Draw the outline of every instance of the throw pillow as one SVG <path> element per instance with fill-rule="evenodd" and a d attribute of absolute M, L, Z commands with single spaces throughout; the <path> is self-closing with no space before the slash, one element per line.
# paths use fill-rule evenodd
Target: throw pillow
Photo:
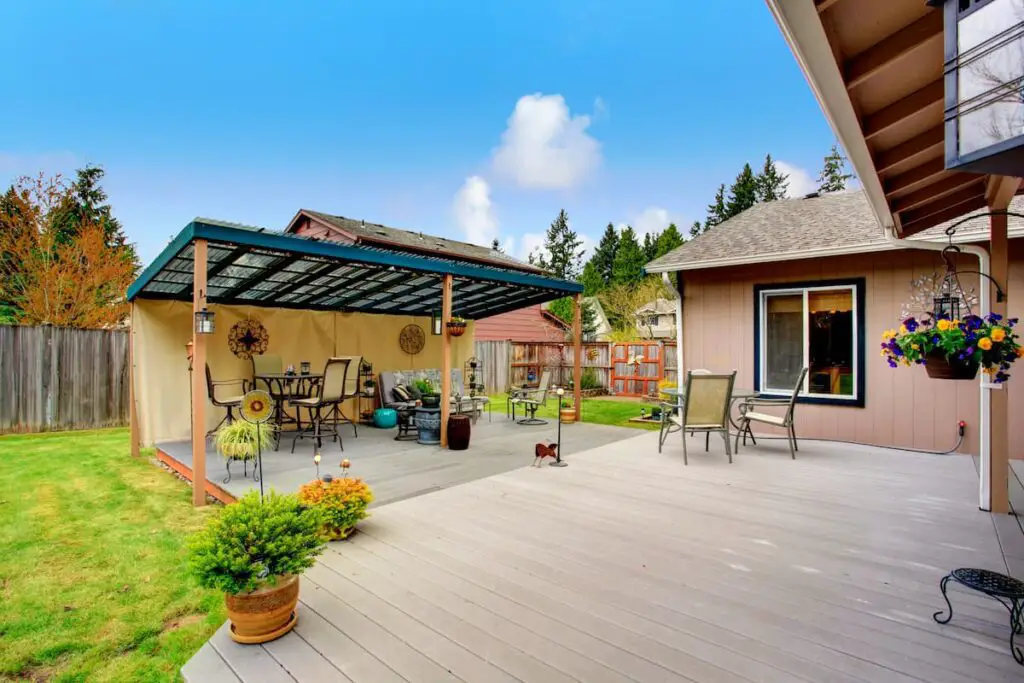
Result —
<path fill-rule="evenodd" d="M 391 390 L 395 401 L 400 402 L 408 402 L 412 400 L 412 398 L 408 388 L 402 385 L 397 385 Z"/>
<path fill-rule="evenodd" d="M 408 392 L 412 398 L 412 400 L 417 401 L 422 399 L 422 393 L 418 387 L 414 385 L 410 385 L 406 387 Z"/>

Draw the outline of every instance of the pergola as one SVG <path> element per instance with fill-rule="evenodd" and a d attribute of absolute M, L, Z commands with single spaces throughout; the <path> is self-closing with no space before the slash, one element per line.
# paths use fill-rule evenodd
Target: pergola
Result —
<path fill-rule="evenodd" d="M 943 1 L 929 0 L 766 0 L 832 127 L 851 160 L 882 230 L 901 239 L 983 207 L 990 209 L 989 276 L 1002 285 L 1002 297 L 992 285 L 991 311 L 1006 316 L 1009 266 L 1006 207 L 1023 186 L 1019 177 L 971 172 L 949 167 L 950 151 L 957 147 L 947 112 L 956 112 L 957 99 L 947 87 L 956 60 L 947 62 L 947 53 L 957 47 L 944 30 Z M 985 378 L 981 380 L 982 424 L 990 420 L 990 429 L 981 432 L 980 508 L 997 512 L 1008 513 L 1009 434 L 1007 392 Z"/>
<path fill-rule="evenodd" d="M 198 217 L 182 230 L 129 288 L 127 297 L 135 306 L 142 300 L 192 302 L 193 315 L 215 305 L 429 317 L 440 311 L 442 322 L 441 385 L 441 442 L 446 447 L 451 390 L 451 341 L 446 324 L 456 310 L 460 317 L 473 320 L 567 296 L 574 296 L 574 397 L 577 419 L 580 413 L 581 349 L 581 285 L 545 275 L 466 262 L 455 257 L 425 256 L 398 251 L 317 240 Z M 205 501 L 205 424 L 206 386 L 203 372 L 194 372 L 191 384 L 191 421 L 193 464 L 193 503 L 201 506 Z M 137 455 L 140 444 L 135 358 L 131 364 L 131 438 L 133 455 Z M 192 366 L 202 369 L 207 361 L 207 335 L 197 333 L 192 325 Z M 135 329 L 131 346 L 135 354 Z"/>

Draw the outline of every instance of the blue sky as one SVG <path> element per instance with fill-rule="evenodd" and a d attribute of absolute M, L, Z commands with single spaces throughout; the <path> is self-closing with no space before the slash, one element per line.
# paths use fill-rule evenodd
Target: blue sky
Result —
<path fill-rule="evenodd" d="M 10 2 L 0 4 L 0 63 L 4 63 L 4 101 L 0 109 L 0 183 L 20 175 L 71 170 L 87 162 L 101 164 L 115 211 L 146 262 L 196 214 L 279 228 L 301 207 L 472 241 L 498 236 L 517 255 L 524 255 L 563 206 L 578 233 L 595 240 L 609 221 L 655 230 L 669 219 L 686 226 L 703 215 L 718 183 L 730 181 L 746 160 L 759 165 L 767 151 L 793 169 L 797 190 L 807 186 L 802 170 L 815 177 L 834 138 L 763 1 L 725 0 L 703 3 L 674 0 L 519 0 L 341 0 L 318 2 L 80 0 L 76 2 Z"/>

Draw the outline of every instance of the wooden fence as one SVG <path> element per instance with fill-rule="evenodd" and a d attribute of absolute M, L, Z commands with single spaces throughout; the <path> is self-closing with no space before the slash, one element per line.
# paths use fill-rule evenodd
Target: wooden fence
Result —
<path fill-rule="evenodd" d="M 129 417 L 128 353 L 129 332 L 121 330 L 90 330 L 44 327 L 0 326 L 0 433 L 79 429 L 127 425 Z"/>
<path fill-rule="evenodd" d="M 525 384 L 536 384 L 544 368 L 552 372 L 551 383 L 566 385 L 572 380 L 573 364 L 573 347 L 571 343 L 548 342 L 477 341 L 475 345 L 475 354 L 480 363 L 482 380 L 488 393 L 507 391 L 510 386 L 521 386 Z M 612 354 L 613 344 L 605 342 L 584 342 L 583 347 L 583 363 L 584 372 L 594 377 L 598 386 L 606 390 L 614 391 Z M 658 345 L 663 361 L 658 375 L 651 379 L 658 380 L 665 378 L 675 382 L 676 372 L 676 352 L 674 343 L 652 342 Z"/>

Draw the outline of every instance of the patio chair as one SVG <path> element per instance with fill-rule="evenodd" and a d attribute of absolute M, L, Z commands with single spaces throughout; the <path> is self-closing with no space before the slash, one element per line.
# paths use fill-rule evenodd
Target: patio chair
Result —
<path fill-rule="evenodd" d="M 284 370 L 281 356 L 272 354 L 265 354 L 261 355 L 252 355 L 251 361 L 253 372 L 253 389 L 261 389 L 269 393 L 273 393 L 271 388 L 266 381 L 256 379 L 257 375 L 278 374 L 282 374 Z"/>
<path fill-rule="evenodd" d="M 753 439 L 753 434 L 750 428 L 750 423 L 760 423 L 782 428 L 786 431 L 791 457 L 795 460 L 795 453 L 798 449 L 794 421 L 795 405 L 809 368 L 804 367 L 800 372 L 792 393 L 789 398 L 770 399 L 766 398 L 752 398 L 745 401 L 740 406 L 739 430 L 736 435 L 736 449 L 738 453 L 740 435 L 745 446 L 747 434 Z M 783 416 L 760 412 L 758 407 L 785 407 Z"/>
<path fill-rule="evenodd" d="M 713 432 L 722 435 L 729 462 L 732 463 L 732 454 L 729 430 L 729 410 L 736 372 L 729 374 L 696 374 L 691 370 L 687 375 L 683 400 L 678 404 L 662 403 L 662 418 L 659 436 L 659 453 L 668 435 L 674 430 L 673 425 L 682 434 L 684 465 L 688 463 L 686 443 L 686 433 L 705 432 L 709 434 Z"/>
<path fill-rule="evenodd" d="M 508 403 L 511 410 L 511 419 L 522 425 L 536 425 L 547 424 L 546 420 L 536 417 L 537 410 L 542 406 L 546 406 L 549 383 L 551 374 L 549 370 L 544 370 L 541 376 L 540 383 L 537 388 L 514 390 L 509 395 Z M 515 417 L 515 410 L 517 405 L 522 406 L 528 415 L 517 421 Z"/>
<path fill-rule="evenodd" d="M 234 421 L 233 408 L 240 408 L 243 396 L 248 390 L 248 383 L 246 379 L 226 380 L 217 381 L 213 380 L 209 364 L 205 364 L 205 369 L 208 398 L 214 406 L 225 408 L 227 412 L 218 425 L 207 433 L 208 437 L 213 434 L 225 423 L 230 424 Z M 217 387 L 236 385 L 241 387 L 241 394 L 217 397 Z"/>
<path fill-rule="evenodd" d="M 331 418 L 335 427 L 339 424 L 352 424 L 354 431 L 354 436 L 358 438 L 357 420 L 350 419 L 344 412 L 343 406 L 345 402 L 358 397 L 361 393 L 360 380 L 360 372 L 363 356 L 340 356 L 332 357 L 331 360 L 345 360 L 349 362 L 342 398 L 334 407 L 331 412 Z M 358 405 L 355 409 L 358 413 Z"/>
<path fill-rule="evenodd" d="M 298 440 L 307 437 L 313 438 L 317 449 L 322 448 L 322 438 L 325 433 L 332 435 L 332 441 L 337 439 L 342 450 L 344 450 L 341 436 L 335 423 L 330 422 L 327 418 L 343 398 L 348 373 L 350 369 L 350 362 L 348 358 L 331 358 L 326 363 L 322 380 L 315 388 L 316 393 L 313 397 L 292 399 L 289 403 L 298 410 L 305 408 L 310 411 L 310 425 L 307 429 L 296 431 L 291 450 L 293 454 Z"/>

